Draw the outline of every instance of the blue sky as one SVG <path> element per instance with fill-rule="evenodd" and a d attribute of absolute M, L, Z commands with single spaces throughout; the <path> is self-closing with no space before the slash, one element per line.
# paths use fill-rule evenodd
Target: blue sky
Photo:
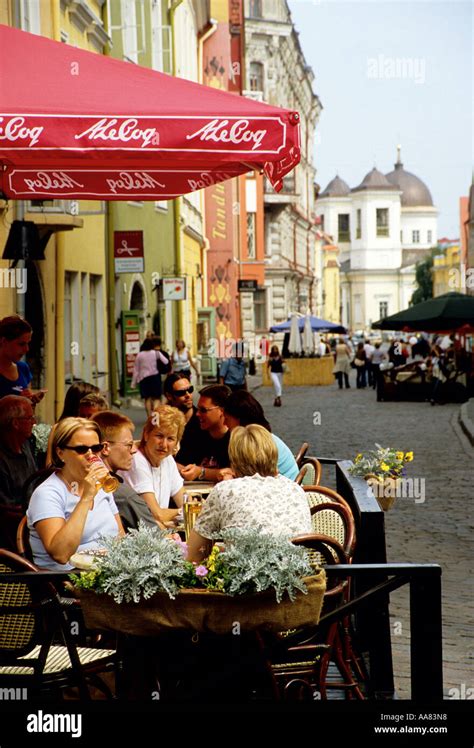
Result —
<path fill-rule="evenodd" d="M 384 173 L 393 170 L 397 144 L 401 143 L 404 168 L 422 178 L 430 189 L 439 214 L 439 237 L 459 238 L 459 197 L 468 193 L 472 175 L 472 141 L 473 5 L 463 0 L 400 0 L 394 1 L 288 0 L 294 23 L 307 61 L 315 73 L 314 90 L 324 106 L 317 129 L 315 151 L 316 179 L 323 189 L 337 172 L 354 188 L 374 165 Z"/>

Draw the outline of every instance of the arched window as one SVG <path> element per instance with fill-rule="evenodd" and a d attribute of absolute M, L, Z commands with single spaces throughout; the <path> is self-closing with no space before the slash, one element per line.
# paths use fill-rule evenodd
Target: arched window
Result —
<path fill-rule="evenodd" d="M 249 86 L 251 91 L 257 91 L 264 92 L 264 67 L 262 63 L 256 62 L 251 62 L 249 72 Z"/>

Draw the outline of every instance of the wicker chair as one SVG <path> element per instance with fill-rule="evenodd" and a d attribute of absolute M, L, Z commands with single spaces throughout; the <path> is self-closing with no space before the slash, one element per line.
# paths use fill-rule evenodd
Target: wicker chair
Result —
<path fill-rule="evenodd" d="M 320 625 L 311 629 L 283 631 L 278 637 L 265 638 L 267 662 L 276 687 L 277 698 L 285 700 L 305 700 L 312 701 L 316 698 L 327 699 L 327 691 L 334 688 L 345 691 L 350 698 L 356 695 L 359 699 L 364 697 L 344 658 L 344 651 L 341 644 L 339 622 L 334 622 L 327 625 Z M 350 561 L 342 548 L 333 538 L 313 534 L 293 538 L 293 543 L 307 547 L 310 553 L 311 562 L 319 566 L 319 559 L 323 558 L 325 564 L 333 565 Z M 324 597 L 323 614 L 347 600 L 348 583 L 346 579 L 331 577 Z M 335 663 L 342 677 L 342 681 L 328 682 L 327 676 L 331 660 Z"/>
<path fill-rule="evenodd" d="M 33 562 L 33 556 L 31 548 L 29 541 L 29 531 L 27 523 L 27 519 L 26 514 L 21 520 L 18 527 L 16 537 L 16 541 L 17 551 L 19 555 L 23 558 Z"/>
<path fill-rule="evenodd" d="M 301 469 L 303 458 L 304 458 L 309 447 L 309 443 L 305 442 L 303 442 L 300 448 L 295 456 L 295 459 L 299 469 L 300 467 Z"/>
<path fill-rule="evenodd" d="M 8 582 L 8 573 L 26 571 L 40 571 L 35 565 L 14 553 L 0 548 L 0 571 L 7 574 L 0 579 L 0 686 L 17 687 L 28 687 L 33 695 L 38 696 L 46 691 L 59 691 L 66 687 L 78 687 L 81 698 L 90 700 L 89 683 L 111 697 L 110 690 L 97 674 L 101 672 L 116 670 L 116 651 L 84 647 L 77 647 L 72 636 L 67 616 L 60 603 L 56 590 L 52 584 L 26 578 L 24 582 Z M 58 637 L 64 641 L 65 645 L 57 645 Z"/>
<path fill-rule="evenodd" d="M 301 485 L 310 485 L 314 486 L 319 484 L 321 478 L 322 470 L 321 464 L 317 458 L 309 456 L 304 456 L 298 465 L 302 469 L 306 466 L 306 472 Z"/>

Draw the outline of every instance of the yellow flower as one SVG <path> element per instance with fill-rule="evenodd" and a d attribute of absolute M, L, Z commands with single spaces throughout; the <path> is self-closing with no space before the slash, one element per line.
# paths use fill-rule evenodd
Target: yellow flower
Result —
<path fill-rule="evenodd" d="M 413 461 L 413 457 L 414 453 L 411 451 L 412 452 L 407 452 L 405 455 L 405 461 L 409 462 Z"/>
<path fill-rule="evenodd" d="M 357 462 L 361 460 L 362 459 L 362 455 L 360 452 L 355 458 L 355 462 Z"/>
<path fill-rule="evenodd" d="M 404 456 L 404 453 L 400 451 L 397 451 L 396 454 L 396 459 L 399 460 L 403 460 Z"/>
<path fill-rule="evenodd" d="M 388 472 L 390 469 L 390 467 L 385 463 L 381 463 L 381 468 L 384 472 Z"/>
<path fill-rule="evenodd" d="M 210 554 L 207 561 L 207 567 L 211 572 L 215 572 L 216 568 L 216 561 L 220 551 L 219 547 L 216 545 L 214 545 Z"/>

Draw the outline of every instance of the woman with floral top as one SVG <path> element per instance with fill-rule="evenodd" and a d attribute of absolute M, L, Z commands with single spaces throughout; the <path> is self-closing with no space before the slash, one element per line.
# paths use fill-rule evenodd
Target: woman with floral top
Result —
<path fill-rule="evenodd" d="M 302 488 L 289 479 L 277 474 L 278 451 L 270 433 L 263 426 L 252 424 L 245 427 L 239 426 L 232 430 L 229 446 L 230 465 L 237 478 L 217 484 L 211 492 L 197 520 L 188 542 L 188 560 L 197 562 L 206 557 L 212 548 L 211 539 L 222 530 L 234 527 L 260 527 L 264 532 L 291 537 L 312 532 L 310 511 L 306 496 Z"/>

